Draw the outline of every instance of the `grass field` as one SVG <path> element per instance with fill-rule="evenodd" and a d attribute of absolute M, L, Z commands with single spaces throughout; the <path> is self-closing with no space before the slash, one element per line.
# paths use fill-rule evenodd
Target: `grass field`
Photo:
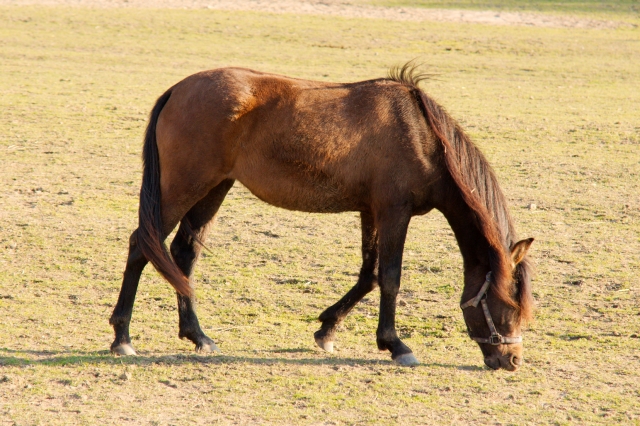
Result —
<path fill-rule="evenodd" d="M 558 14 L 598 15 L 605 16 L 617 15 L 621 17 L 636 16 L 640 13 L 640 3 L 636 0 L 611 0 L 607 1 L 597 0 L 529 0 L 525 1 L 519 0 L 368 0 L 372 4 L 391 6 L 420 7 L 471 10 L 514 11 L 531 11 Z"/>
<path fill-rule="evenodd" d="M 401 22 L 239 12 L 0 6 L 0 408 L 0 424 L 203 424 L 207 423 L 316 424 L 640 424 L 640 113 L 640 32 L 637 26 L 608 30 L 565 29 Z M 437 76 L 423 86 L 462 123 L 496 168 L 522 237 L 536 237 L 531 253 L 537 265 L 534 291 L 538 308 L 535 322 L 524 332 L 526 365 L 515 374 L 485 369 L 477 345 L 468 339 L 458 305 L 463 267 L 453 235 L 439 212 L 413 219 L 406 247 L 398 321 L 399 332 L 423 364 L 411 369 L 397 367 L 375 347 L 378 296 L 370 296 L 346 319 L 332 355 L 318 350 L 313 341 L 317 315 L 353 286 L 359 266 L 359 221 L 356 214 L 318 215 L 288 212 L 264 205 L 238 184 L 226 199 L 208 242 L 212 252 L 202 258 L 196 273 L 200 322 L 222 350 L 222 355 L 194 355 L 192 344 L 177 339 L 177 309 L 171 288 L 149 267 L 141 280 L 131 330 L 138 357 L 116 358 L 108 350 L 113 337 L 108 320 L 117 298 L 129 234 L 136 228 L 141 138 L 154 99 L 175 82 L 198 70 L 234 65 L 318 80 L 351 81 L 384 76 L 389 67 L 417 57 Z M 638 25 L 637 14 L 624 19 Z"/>

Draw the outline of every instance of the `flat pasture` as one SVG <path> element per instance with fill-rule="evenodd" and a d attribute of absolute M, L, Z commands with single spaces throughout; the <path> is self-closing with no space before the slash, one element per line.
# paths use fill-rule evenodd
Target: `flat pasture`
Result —
<path fill-rule="evenodd" d="M 434 22 L 405 22 L 306 15 L 207 10 L 17 6 L 0 6 L 0 386 L 0 424 L 493 424 L 640 424 L 640 94 L 640 19 L 622 6 L 606 18 L 628 23 L 612 29 L 547 28 Z M 198 312 L 203 329 L 222 348 L 219 355 L 196 355 L 190 342 L 178 340 L 175 293 L 150 266 L 143 272 L 130 329 L 138 357 L 113 357 L 108 350 L 114 334 L 107 322 L 117 298 L 130 233 L 136 228 L 141 142 L 148 113 L 156 98 L 175 82 L 197 71 L 225 66 L 240 66 L 311 79 L 346 82 L 385 76 L 388 68 L 416 58 L 435 76 L 422 87 L 450 111 L 482 149 L 497 172 L 521 237 L 536 237 L 531 253 L 535 263 L 536 320 L 525 329 L 525 366 L 515 374 L 486 369 L 477 345 L 469 340 L 458 304 L 462 283 L 462 262 L 452 232 L 438 211 L 413 219 L 407 239 L 397 323 L 400 335 L 423 363 L 417 368 L 400 368 L 375 346 L 378 296 L 373 293 L 357 306 L 341 327 L 333 354 L 323 353 L 312 341 L 319 313 L 354 285 L 360 265 L 359 219 L 355 213 L 320 215 L 279 210 L 262 203 L 237 183 L 225 200 L 196 271 Z M 581 16 L 603 17 L 600 10 L 587 9 Z"/>

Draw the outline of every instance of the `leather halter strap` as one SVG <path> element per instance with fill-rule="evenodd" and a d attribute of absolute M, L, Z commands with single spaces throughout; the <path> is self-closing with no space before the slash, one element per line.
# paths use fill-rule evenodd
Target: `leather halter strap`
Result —
<path fill-rule="evenodd" d="M 487 291 L 490 285 L 492 273 L 490 270 L 486 275 L 486 279 L 478 294 L 472 299 L 460 305 L 463 310 L 469 307 L 476 307 L 481 304 L 486 321 L 491 333 L 490 338 L 482 338 L 469 335 L 471 339 L 479 343 L 491 344 L 496 346 L 502 344 L 513 344 L 522 342 L 522 336 L 512 337 L 503 336 L 498 333 L 493 322 L 486 300 Z"/>

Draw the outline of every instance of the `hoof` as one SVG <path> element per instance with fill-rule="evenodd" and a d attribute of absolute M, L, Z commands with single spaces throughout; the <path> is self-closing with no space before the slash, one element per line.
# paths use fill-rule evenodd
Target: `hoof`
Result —
<path fill-rule="evenodd" d="M 319 339 L 315 339 L 316 343 L 319 347 L 327 352 L 333 352 L 333 341 L 326 341 Z"/>
<path fill-rule="evenodd" d="M 399 356 L 393 360 L 395 363 L 402 366 L 416 366 L 420 364 L 417 358 L 411 353 L 407 353 Z"/>
<path fill-rule="evenodd" d="M 134 349 L 131 344 L 125 343 L 111 348 L 111 352 L 116 355 L 125 356 L 137 355 L 136 351 Z"/>
<path fill-rule="evenodd" d="M 196 346 L 196 352 L 201 353 L 221 352 L 220 351 L 220 350 L 217 346 L 213 341 L 210 341 L 210 342 L 199 345 Z"/>

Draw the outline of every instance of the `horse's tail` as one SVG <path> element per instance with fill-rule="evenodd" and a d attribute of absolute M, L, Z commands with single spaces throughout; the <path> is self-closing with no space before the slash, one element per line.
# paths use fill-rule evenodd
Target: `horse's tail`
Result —
<path fill-rule="evenodd" d="M 163 242 L 164 238 L 161 209 L 160 164 L 156 136 L 156 127 L 160 113 L 171 96 L 171 89 L 159 97 L 151 112 L 149 122 L 146 130 L 143 151 L 143 174 L 140 194 L 139 217 L 139 225 L 137 233 L 137 244 L 143 254 L 153 265 L 156 269 L 175 289 L 179 293 L 183 295 L 190 295 L 191 291 L 188 279 L 173 260 Z"/>

